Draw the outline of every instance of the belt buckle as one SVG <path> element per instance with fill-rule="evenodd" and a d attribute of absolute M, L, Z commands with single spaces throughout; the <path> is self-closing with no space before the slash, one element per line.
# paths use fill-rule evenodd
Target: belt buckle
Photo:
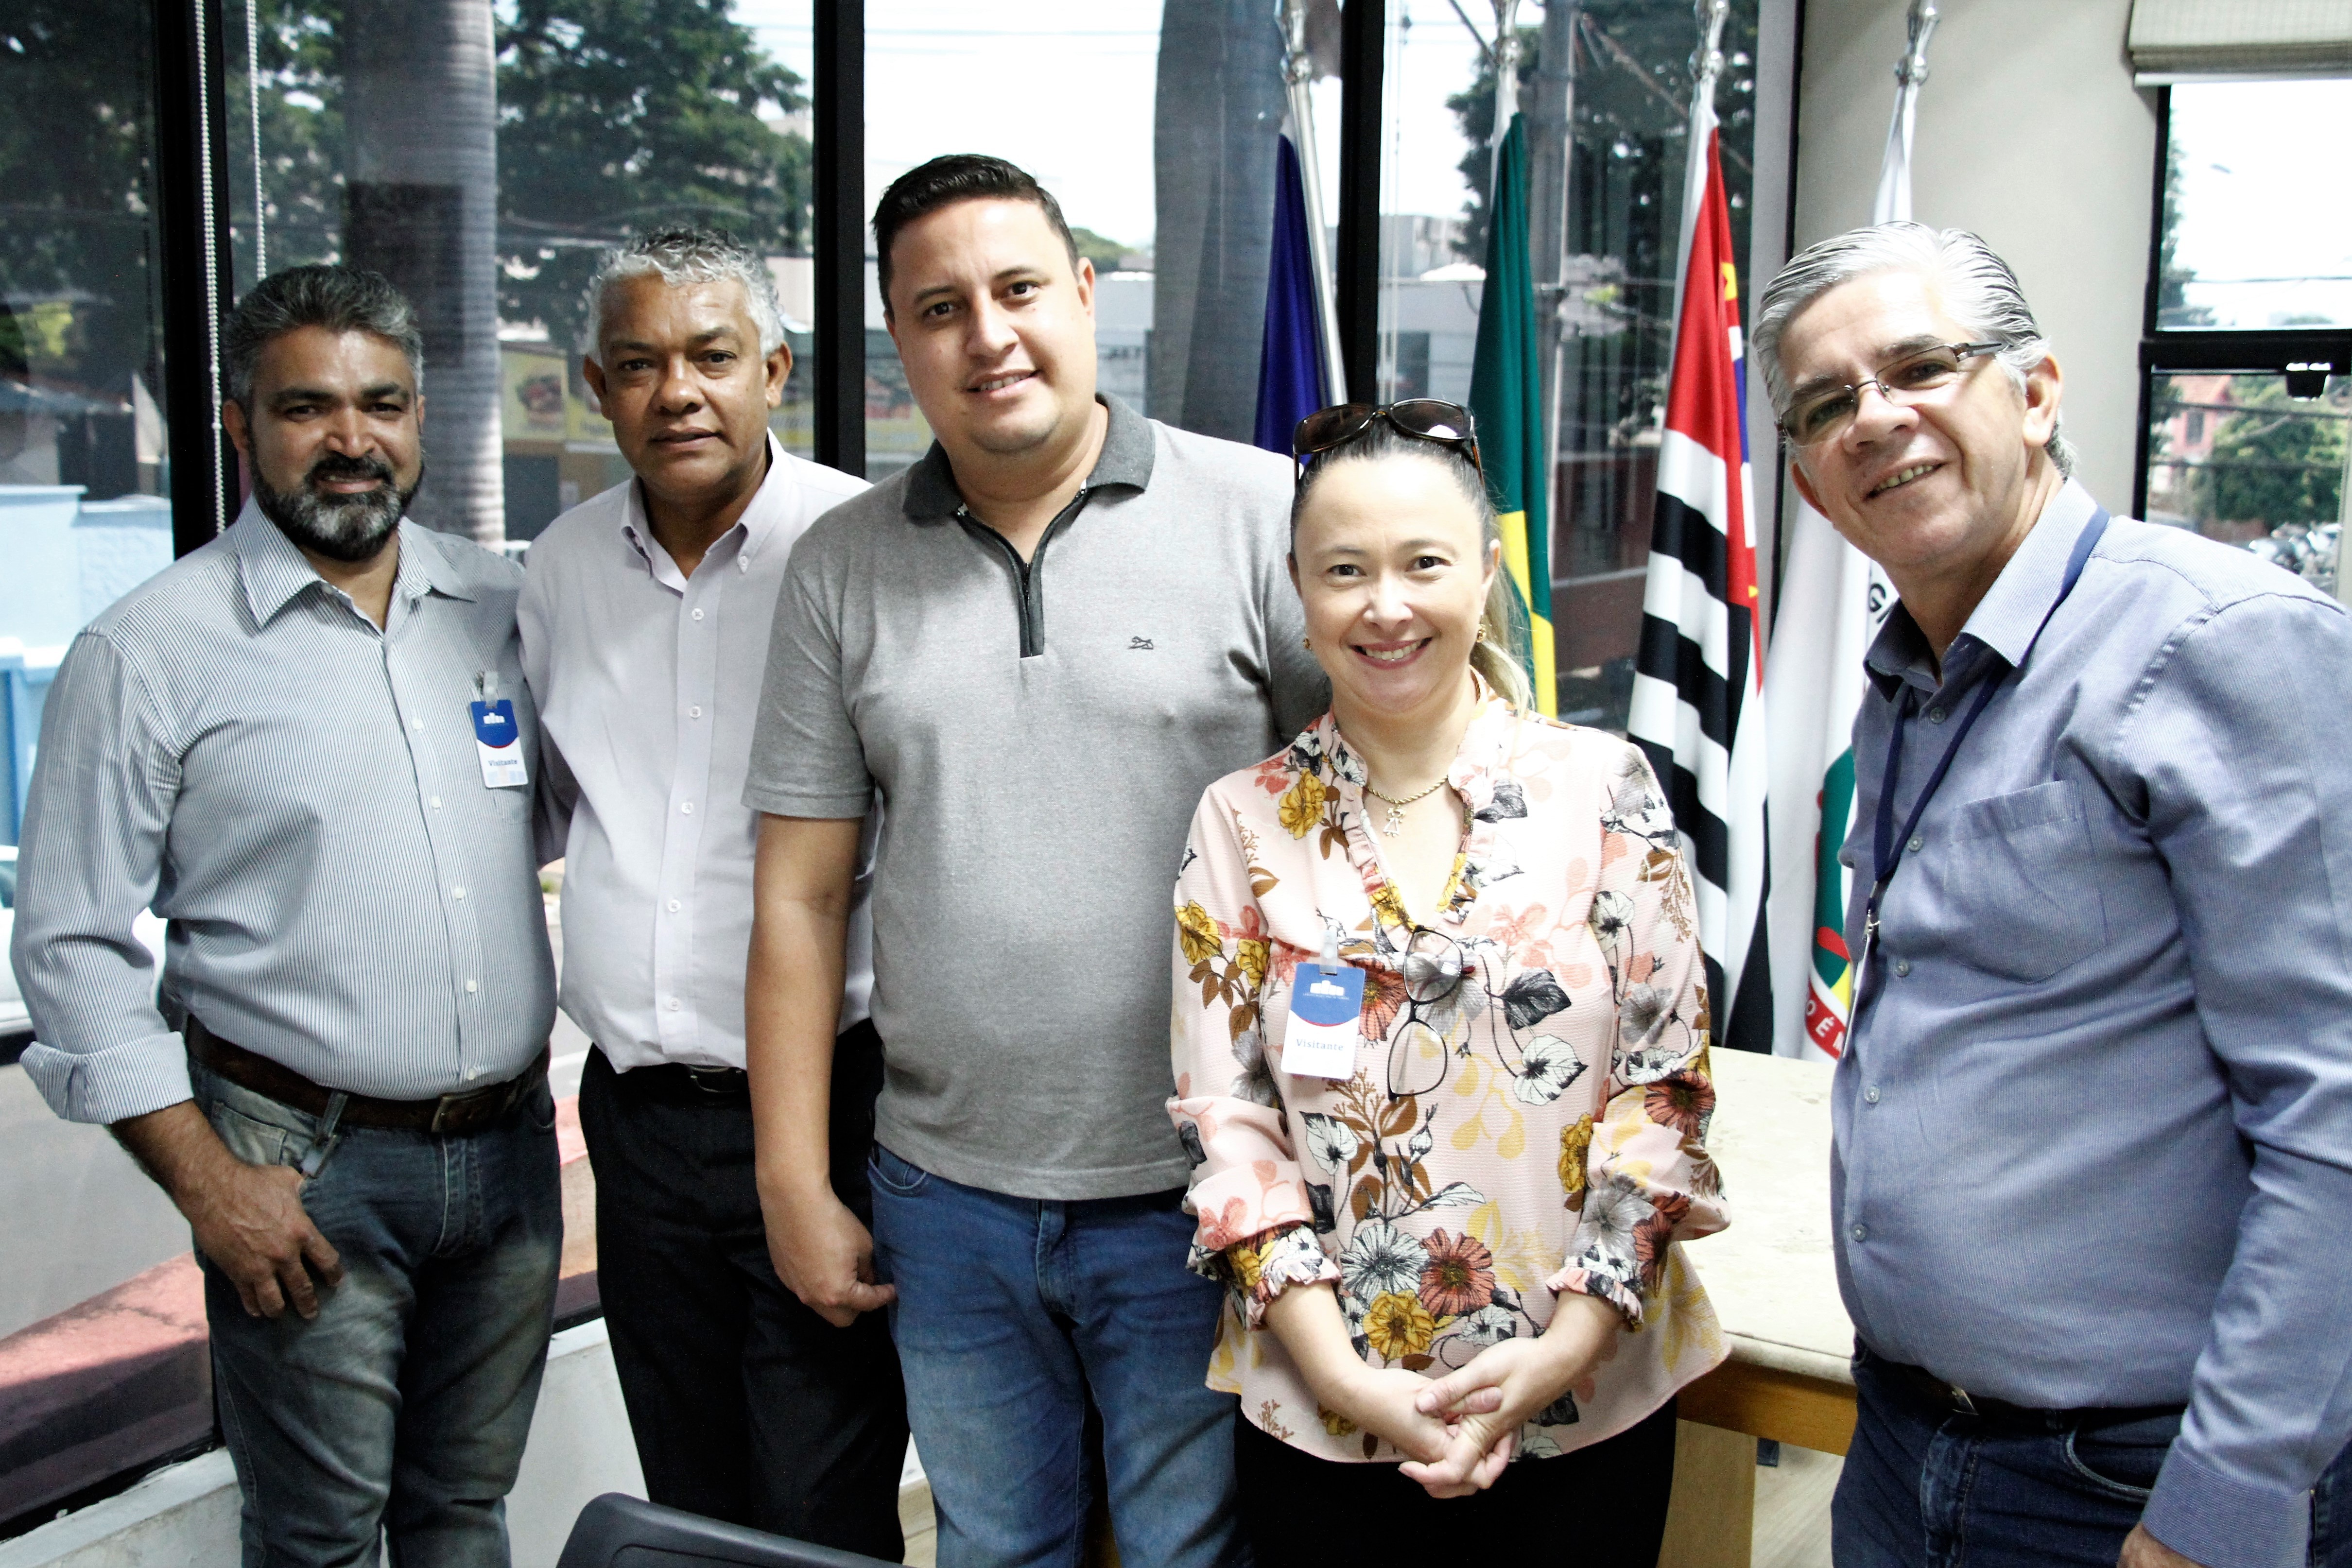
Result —
<path fill-rule="evenodd" d="M 1982 1415 L 1967 1391 L 1956 1385 L 1947 1383 L 1946 1386 L 1952 1404 L 1958 1412 L 1973 1416 L 1979 1416 Z"/>
<path fill-rule="evenodd" d="M 453 1113 L 470 1095 L 445 1094 L 437 1100 L 429 1132 L 437 1136 L 448 1130 Z"/>
<path fill-rule="evenodd" d="M 736 1070 L 721 1066 L 709 1066 L 695 1064 L 683 1064 L 688 1075 L 690 1082 L 701 1092 L 716 1097 L 728 1095 L 733 1091 Z"/>

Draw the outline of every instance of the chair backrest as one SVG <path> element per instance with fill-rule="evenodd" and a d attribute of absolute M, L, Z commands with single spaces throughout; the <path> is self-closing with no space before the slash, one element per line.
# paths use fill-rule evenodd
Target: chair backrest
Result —
<path fill-rule="evenodd" d="M 610 1492 L 591 1501 L 576 1521 L 556 1568 L 896 1568 L 868 1556 L 806 1543 L 711 1520 Z"/>

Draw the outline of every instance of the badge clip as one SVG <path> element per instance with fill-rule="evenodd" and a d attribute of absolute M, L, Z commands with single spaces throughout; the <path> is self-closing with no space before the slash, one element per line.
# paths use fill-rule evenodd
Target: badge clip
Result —
<path fill-rule="evenodd" d="M 1339 956 L 1338 926 L 1327 924 L 1322 952 L 1314 966 L 1301 965 L 1296 972 L 1280 1067 L 1288 1075 L 1342 1080 L 1354 1076 L 1366 974 L 1362 969 L 1342 964 Z"/>

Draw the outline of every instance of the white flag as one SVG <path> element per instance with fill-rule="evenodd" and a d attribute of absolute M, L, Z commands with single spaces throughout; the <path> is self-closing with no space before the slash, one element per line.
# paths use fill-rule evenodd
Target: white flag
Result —
<path fill-rule="evenodd" d="M 1837 859 L 1851 823 L 1854 770 L 1851 735 L 1865 686 L 1864 657 L 1896 598 L 1885 576 L 1800 497 L 1795 496 L 1764 684 L 1765 706 L 1771 716 L 1769 806 L 1773 877 L 1768 903 L 1768 927 L 1775 1005 L 1774 1053 L 1819 1060 L 1842 1055 L 1850 1016 L 1853 977 L 1843 930 L 1853 873 Z M 1911 158 L 1917 92 L 1935 11 L 1914 5 L 1910 47 L 1897 73 L 1898 85 L 1872 219 L 1876 224 L 1911 219 Z"/>

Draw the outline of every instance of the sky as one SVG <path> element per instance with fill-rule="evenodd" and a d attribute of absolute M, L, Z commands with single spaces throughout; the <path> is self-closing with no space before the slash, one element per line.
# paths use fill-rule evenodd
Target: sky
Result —
<path fill-rule="evenodd" d="M 1151 159 L 1159 0 L 866 0 L 868 203 L 897 173 L 944 151 L 995 152 L 1026 168 L 1056 193 L 1071 223 L 1134 246 L 1149 245 L 1154 230 Z M 1454 165 L 1467 149 L 1444 100 L 1473 80 L 1480 48 L 1446 0 L 1392 0 L 1385 94 L 1391 119 L 1384 140 L 1383 209 L 1395 213 L 1457 215 L 1467 194 Z M 814 48 L 808 0 L 736 0 L 734 13 L 778 58 L 808 78 Z M 1317 85 L 1314 105 L 1328 203 L 1336 204 L 1339 89 L 1335 80 Z M 1464 0 L 1463 8 L 1491 37 L 1494 10 L 1488 0 Z M 1539 24 L 1540 5 L 1521 4 L 1521 25 Z"/>
<path fill-rule="evenodd" d="M 2190 303 L 2213 308 L 2218 327 L 2260 328 L 2273 325 L 2273 317 L 2316 314 L 2337 323 L 2352 322 L 2352 204 L 2344 200 L 2343 129 L 2352 122 L 2352 80 L 2209 84 L 2172 89 L 2172 131 L 2179 153 L 2181 227 L 2175 258 L 2200 277 L 2186 290 Z"/>

